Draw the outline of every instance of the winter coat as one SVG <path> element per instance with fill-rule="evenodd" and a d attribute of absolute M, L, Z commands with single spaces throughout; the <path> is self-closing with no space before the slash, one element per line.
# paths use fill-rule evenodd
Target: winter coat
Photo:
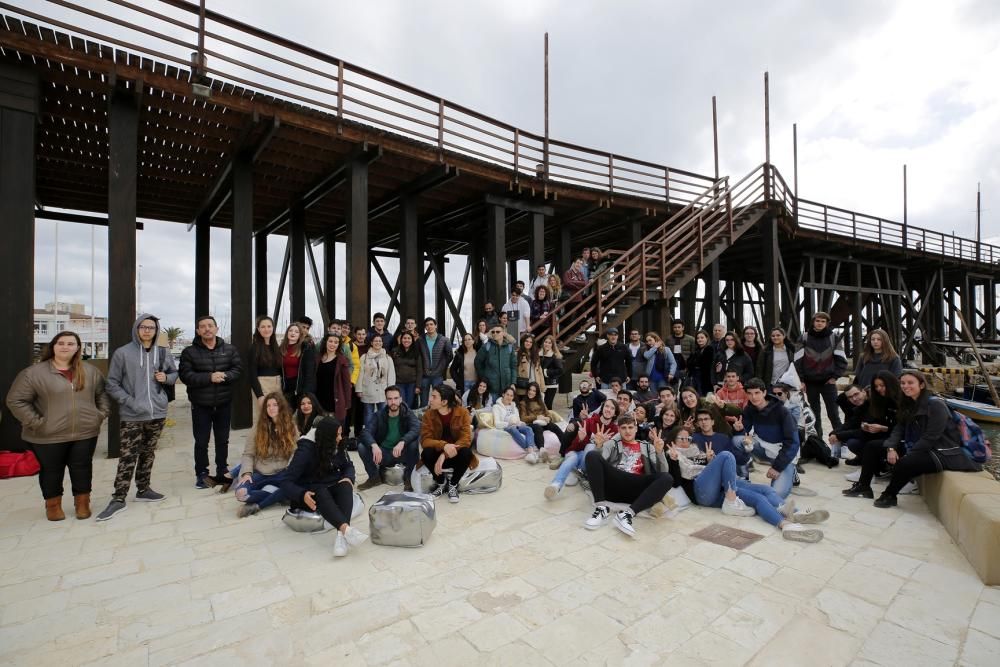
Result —
<path fill-rule="evenodd" d="M 678 370 L 686 370 L 686 364 L 689 357 L 697 348 L 695 339 L 692 335 L 685 334 L 679 339 L 671 335 L 664 340 L 664 344 L 671 350 L 677 362 Z"/>
<path fill-rule="evenodd" d="M 938 471 L 948 470 L 955 471 L 978 471 L 982 469 L 981 464 L 974 462 L 961 447 L 961 437 L 947 405 L 941 398 L 925 395 L 919 398 L 912 416 L 905 421 L 901 418 L 883 444 L 885 448 L 896 448 L 901 444 L 905 445 L 906 452 L 929 452 L 936 463 Z"/>
<path fill-rule="evenodd" d="M 315 344 L 304 339 L 299 345 L 300 349 L 298 369 L 294 390 L 294 394 L 298 397 L 306 393 L 315 393 L 316 371 L 317 363 L 316 359 L 317 353 Z M 287 388 L 291 394 L 291 388 Z"/>
<path fill-rule="evenodd" d="M 774 361 L 774 355 L 776 351 L 773 345 L 767 345 L 761 352 L 757 360 L 756 367 L 756 377 L 762 379 L 767 386 L 773 385 Z M 778 354 L 782 352 L 786 354 L 790 365 L 794 365 L 794 348 L 787 340 L 782 350 L 777 350 Z M 799 388 L 795 387 L 796 391 Z"/>
<path fill-rule="evenodd" d="M 522 400 L 518 404 L 518 411 L 520 415 L 520 420 L 530 425 L 536 420 L 543 417 L 547 422 L 551 420 L 544 402 L 539 398 L 533 401 Z"/>
<path fill-rule="evenodd" d="M 666 381 L 670 378 L 676 375 L 677 367 L 677 362 L 672 352 L 665 345 L 658 348 L 649 348 L 644 351 L 643 355 L 646 361 L 644 372 L 652 379 L 656 370 L 662 378 L 662 381 Z"/>
<path fill-rule="evenodd" d="M 726 372 L 734 370 L 739 374 L 739 378 L 742 383 L 748 382 L 754 375 L 754 366 L 750 357 L 744 352 L 740 351 L 734 353 L 731 357 L 727 357 L 727 350 L 724 349 L 715 355 L 715 362 L 713 368 L 713 384 L 717 385 L 723 383 Z"/>
<path fill-rule="evenodd" d="M 232 402 L 233 386 L 242 373 L 242 364 L 238 351 L 235 346 L 226 343 L 221 337 L 216 337 L 215 347 L 211 349 L 206 347 L 199 336 L 193 344 L 184 349 L 181 356 L 179 371 L 180 380 L 186 385 L 188 398 L 191 403 L 206 407 L 218 407 Z M 211 379 L 212 372 L 222 371 L 225 375 L 224 382 L 214 384 Z"/>
<path fill-rule="evenodd" d="M 373 413 L 359 437 L 361 442 L 371 447 L 381 444 L 388 434 L 388 422 L 389 416 L 388 407 L 384 407 Z M 415 413 L 402 402 L 400 406 L 399 419 L 400 438 L 407 445 L 415 443 L 419 440 L 421 425 Z"/>
<path fill-rule="evenodd" d="M 176 382 L 178 374 L 174 360 L 167 349 L 156 345 L 160 322 L 147 312 L 139 315 L 132 328 L 132 341 L 116 350 L 112 355 L 105 390 L 119 405 L 119 413 L 122 421 L 148 421 L 166 417 L 168 404 L 166 391 L 153 375 L 162 370 L 166 375 L 166 384 L 171 385 Z M 157 330 L 153 337 L 151 347 L 147 350 L 138 338 L 138 325 L 146 319 L 156 322 Z"/>
<path fill-rule="evenodd" d="M 343 423 L 352 402 L 352 392 L 351 373 L 347 355 L 342 351 L 336 358 L 334 370 L 334 375 L 332 389 L 333 396 L 322 396 L 317 394 L 318 399 L 323 407 L 333 405 L 333 410 L 327 410 Z"/>
<path fill-rule="evenodd" d="M 456 388 L 460 390 L 464 387 L 465 377 L 465 373 L 464 356 L 466 352 L 463 347 L 456 352 L 452 360 L 450 367 L 450 374 L 451 378 L 455 383 Z M 472 350 L 474 360 L 478 355 L 478 350 Z"/>
<path fill-rule="evenodd" d="M 412 344 L 407 352 L 401 345 L 396 346 L 392 351 L 390 355 L 393 361 L 396 377 L 396 382 L 402 384 L 412 384 L 419 383 L 423 378 L 423 355 L 416 344 Z"/>
<path fill-rule="evenodd" d="M 552 302 L 549 300 L 532 300 L 530 307 L 530 323 L 533 325 L 540 320 L 549 315 L 552 310 Z"/>
<path fill-rule="evenodd" d="M 628 349 L 623 343 L 614 344 L 606 343 L 595 350 L 591 362 L 591 373 L 594 378 L 605 384 L 609 384 L 612 378 L 618 377 L 624 384 L 629 378 Z"/>
<path fill-rule="evenodd" d="M 900 357 L 896 356 L 891 362 L 886 362 L 882 360 L 882 354 L 872 356 L 866 363 L 863 359 L 859 360 L 858 364 L 854 372 L 854 383 L 863 388 L 869 388 L 879 371 L 888 371 L 893 373 L 897 378 L 901 375 L 903 370 L 903 366 Z"/>
<path fill-rule="evenodd" d="M 380 335 L 373 326 L 368 329 L 366 339 L 369 343 L 375 337 L 381 337 L 383 341 L 383 349 L 387 352 L 391 352 L 394 348 L 395 344 L 395 340 L 392 334 L 385 328 Z"/>
<path fill-rule="evenodd" d="M 355 469 L 346 450 L 336 454 L 330 470 L 324 475 L 320 473 L 316 460 L 318 447 L 313 440 L 304 437 L 299 439 L 297 447 L 286 470 L 285 477 L 280 487 L 285 496 L 298 505 L 304 505 L 304 496 L 307 491 L 314 491 L 321 487 L 330 487 L 344 479 L 349 479 L 353 485 L 355 481 Z"/>
<path fill-rule="evenodd" d="M 516 352 L 511 344 L 497 345 L 495 341 L 489 341 L 482 346 L 477 354 L 475 364 L 479 379 L 486 380 L 490 392 L 495 396 L 499 396 L 505 388 L 514 384 L 517 376 L 517 367 Z"/>
<path fill-rule="evenodd" d="M 387 387 L 396 383 L 396 378 L 394 364 L 384 350 L 376 354 L 370 348 L 361 358 L 361 372 L 356 389 L 362 403 L 371 404 L 382 403 L 386 402 L 385 391 Z"/>
<path fill-rule="evenodd" d="M 744 429 L 743 434 L 753 430 L 758 438 L 769 443 L 781 443 L 781 449 L 772 464 L 773 468 L 780 472 L 797 458 L 800 446 L 798 425 L 796 424 L 792 415 L 778 398 L 768 395 L 766 399 L 767 403 L 763 409 L 759 409 L 751 404 L 747 404 L 743 411 L 742 418 Z"/>
<path fill-rule="evenodd" d="M 521 421 L 520 413 L 517 402 L 515 401 L 508 405 L 501 400 L 497 400 L 493 405 L 491 409 L 494 419 L 495 428 L 501 429 L 505 429 Z"/>
<path fill-rule="evenodd" d="M 688 383 L 694 385 L 702 392 L 709 391 L 712 387 L 712 378 L 715 350 L 711 345 L 707 345 L 703 348 L 696 348 L 689 356 L 687 362 Z"/>
<path fill-rule="evenodd" d="M 525 356 L 517 362 L 517 373 L 516 378 L 521 379 L 525 379 L 529 382 L 537 382 L 541 388 L 545 386 L 545 378 L 544 373 L 538 359 L 532 360 L 530 356 Z M 521 397 L 526 392 L 526 388 L 516 388 L 516 394 Z"/>
<path fill-rule="evenodd" d="M 598 389 L 592 389 L 587 395 L 579 394 L 573 399 L 571 417 L 579 419 L 582 411 L 585 407 L 589 413 L 595 413 L 603 404 L 607 400 L 607 396 Z"/>
<path fill-rule="evenodd" d="M 803 382 L 808 383 L 821 383 L 842 377 L 847 369 L 847 360 L 841 336 L 828 327 L 819 332 L 811 328 L 802 336 L 798 349 L 794 356 L 796 369 Z"/>
<path fill-rule="evenodd" d="M 422 418 L 420 439 L 422 448 L 427 449 L 443 450 L 447 442 L 442 439 L 443 431 L 439 411 L 428 409 Z M 466 408 L 458 406 L 451 409 L 450 429 L 454 440 L 453 444 L 458 448 L 471 447 L 472 435 L 471 414 Z M 468 469 L 475 469 L 478 465 L 478 457 L 473 452 Z M 418 468 L 423 465 L 422 460 L 417 463 Z"/>
<path fill-rule="evenodd" d="M 87 363 L 81 364 L 85 377 L 84 388 L 80 391 L 75 391 L 72 383 L 63 376 L 49 360 L 32 365 L 19 372 L 7 394 L 6 403 L 12 414 L 22 425 L 22 439 L 31 444 L 53 444 L 93 438 L 99 434 L 102 422 L 110 415 L 111 401 L 105 389 L 105 378 L 96 367 Z"/>
<path fill-rule="evenodd" d="M 564 291 L 574 293 L 582 289 L 586 284 L 588 280 L 586 276 L 582 270 L 575 270 L 572 267 L 563 273 L 562 282 Z"/>
<path fill-rule="evenodd" d="M 436 338 L 433 346 L 435 354 L 434 363 L 431 365 L 430 350 L 426 335 L 421 335 L 416 343 L 416 345 L 422 356 L 423 378 L 444 378 L 453 356 L 453 351 L 446 337 L 439 333 Z"/>
<path fill-rule="evenodd" d="M 539 355 L 539 362 L 545 378 L 544 387 L 558 387 L 559 383 L 564 371 L 564 363 L 562 359 L 553 355 L 554 356 Z"/>
<path fill-rule="evenodd" d="M 645 354 L 648 348 L 644 344 L 640 344 L 634 355 L 630 344 L 625 344 L 626 353 L 628 358 L 629 377 L 635 382 L 641 374 L 648 374 L 648 369 L 647 358 Z"/>

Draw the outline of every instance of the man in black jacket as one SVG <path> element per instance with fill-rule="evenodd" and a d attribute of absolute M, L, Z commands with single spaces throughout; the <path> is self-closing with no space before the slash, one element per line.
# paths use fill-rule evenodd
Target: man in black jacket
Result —
<path fill-rule="evenodd" d="M 606 331 L 607 342 L 596 349 L 591 362 L 591 374 L 602 389 L 610 388 L 611 378 L 617 377 L 627 384 L 631 376 L 629 364 L 628 348 L 619 341 L 619 331 L 615 328 L 611 328 Z"/>
<path fill-rule="evenodd" d="M 225 343 L 223 339 L 217 336 L 218 326 L 213 316 L 206 315 L 198 318 L 196 322 L 197 337 L 193 344 L 183 350 L 180 361 L 179 372 L 180 379 L 186 386 L 191 407 L 196 479 L 196 488 L 210 488 L 207 481 L 209 468 L 208 443 L 210 436 L 214 430 L 216 474 L 213 481 L 224 485 L 228 467 L 227 461 L 233 384 L 238 380 L 242 371 L 241 359 L 235 346 Z"/>
<path fill-rule="evenodd" d="M 419 439 L 421 424 L 417 417 L 402 401 L 401 391 L 395 385 L 385 389 L 386 405 L 370 416 L 359 438 L 358 453 L 365 467 L 368 477 L 367 481 L 358 486 L 358 491 L 368 490 L 381 484 L 380 468 L 394 465 L 400 462 L 404 463 L 404 491 L 412 491 L 411 474 L 419 458 Z"/>

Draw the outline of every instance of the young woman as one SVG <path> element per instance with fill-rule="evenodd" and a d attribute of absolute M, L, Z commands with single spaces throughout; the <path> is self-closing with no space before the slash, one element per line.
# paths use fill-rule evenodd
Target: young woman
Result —
<path fill-rule="evenodd" d="M 22 438 L 29 446 L 40 465 L 39 484 L 45 503 L 47 520 L 54 521 L 66 519 L 62 509 L 63 479 L 68 468 L 74 497 L 75 511 L 78 520 L 91 517 L 90 500 L 94 452 L 101 425 L 111 412 L 111 401 L 105 390 L 105 379 L 95 367 L 82 361 L 82 345 L 79 337 L 75 332 L 64 331 L 55 335 L 43 352 L 39 363 L 22 370 L 15 379 L 7 395 L 6 402 L 13 415 L 22 425 Z"/>
<path fill-rule="evenodd" d="M 341 336 L 327 333 L 320 343 L 320 356 L 316 374 L 316 397 L 321 408 L 328 414 L 332 414 L 340 420 L 344 420 L 351 403 L 352 394 L 351 375 L 348 358 L 345 353 Z"/>
<path fill-rule="evenodd" d="M 548 287 L 544 285 L 539 285 L 535 290 L 530 306 L 530 323 L 532 326 L 549 316 L 552 310 L 552 304 Z"/>
<path fill-rule="evenodd" d="M 746 384 L 754 375 L 754 366 L 749 356 L 743 351 L 742 346 L 735 332 L 727 332 L 724 338 L 724 347 L 715 357 L 712 381 L 714 386 L 720 386 L 724 381 L 725 373 L 730 370 L 736 370 L 740 377 L 740 381 Z"/>
<path fill-rule="evenodd" d="M 642 404 L 636 404 L 632 414 L 636 420 L 637 428 L 637 437 L 641 440 L 647 440 L 650 434 L 656 427 L 655 422 L 649 418 L 647 407 Z"/>
<path fill-rule="evenodd" d="M 646 349 L 643 354 L 646 360 L 645 374 L 649 376 L 651 388 L 657 391 L 662 387 L 670 385 L 677 368 L 676 361 L 671 351 L 666 347 L 658 334 L 654 332 L 650 332 L 645 335 Z"/>
<path fill-rule="evenodd" d="M 567 298 L 577 294 L 581 290 L 583 289 L 588 281 L 587 270 L 583 259 L 577 258 L 572 265 L 564 274 L 562 280 L 564 295 Z"/>
<path fill-rule="evenodd" d="M 508 387 L 503 390 L 501 395 L 492 407 L 495 428 L 502 429 L 509 433 L 516 444 L 526 451 L 525 461 L 530 464 L 536 464 L 539 460 L 538 449 L 535 445 L 534 433 L 531 427 L 522 420 L 515 397 L 514 387 Z"/>
<path fill-rule="evenodd" d="M 438 486 L 432 494 L 439 496 L 446 492 L 450 503 L 459 503 L 458 482 L 468 469 L 475 469 L 478 465 L 478 460 L 471 448 L 472 435 L 471 418 L 469 411 L 460 406 L 454 389 L 447 385 L 439 385 L 431 390 L 427 409 L 422 420 L 420 441 L 423 448 L 421 454 L 421 465 L 427 466 Z M 449 477 L 445 475 L 444 470 L 449 467 L 452 471 Z"/>
<path fill-rule="evenodd" d="M 842 492 L 844 496 L 874 499 L 871 483 L 874 476 L 879 473 L 886 464 L 888 453 L 886 441 L 896 425 L 898 412 L 903 401 L 899 379 L 891 371 L 883 370 L 878 373 L 868 391 L 868 401 L 863 405 L 859 437 L 848 440 L 846 444 L 861 460 L 861 469 L 854 484 Z M 901 456 L 906 453 L 902 443 L 896 445 L 896 453 Z"/>
<path fill-rule="evenodd" d="M 903 486 L 918 476 L 946 471 L 978 471 L 983 468 L 966 455 L 961 445 L 961 437 L 944 401 L 935 397 L 927 384 L 925 376 L 919 371 L 907 369 L 900 376 L 901 403 L 897 416 L 898 421 L 885 443 L 888 464 L 894 466 L 891 480 L 887 488 L 874 503 L 875 507 L 884 508 L 896 506 L 898 493 Z M 896 448 L 901 448 L 905 453 L 900 457 Z"/>
<path fill-rule="evenodd" d="M 585 455 L 594 449 L 594 436 L 612 436 L 618 432 L 618 405 L 614 399 L 606 399 L 599 409 L 582 422 L 571 424 L 563 436 L 561 452 L 564 456 L 552 481 L 544 490 L 545 499 L 552 500 L 559 494 L 571 474 L 578 474 L 584 470 Z M 556 464 L 550 464 L 550 468 Z"/>
<path fill-rule="evenodd" d="M 485 379 L 480 379 L 473 388 L 465 393 L 462 397 L 462 403 L 471 410 L 491 409 L 493 404 L 493 400 L 489 390 L 489 385 Z"/>
<path fill-rule="evenodd" d="M 564 432 L 552 422 L 547 408 L 543 400 L 541 390 L 538 384 L 533 382 L 529 384 L 526 394 L 518 404 L 518 409 L 521 421 L 529 426 L 533 434 L 535 446 L 539 451 L 539 460 L 546 463 L 549 459 L 549 453 L 545 448 L 544 433 L 548 431 L 553 433 L 561 440 Z"/>
<path fill-rule="evenodd" d="M 554 304 L 566 298 L 566 294 L 564 292 L 561 278 L 556 274 L 551 274 L 548 278 L 548 289 L 550 297 L 550 301 Z"/>
<path fill-rule="evenodd" d="M 489 341 L 489 325 L 487 321 L 482 318 L 476 321 L 475 332 L 476 330 L 476 342 L 475 347 L 477 351 L 484 344 Z"/>
<path fill-rule="evenodd" d="M 688 378 L 692 386 L 699 392 L 712 390 L 712 376 L 715 353 L 709 334 L 702 329 L 695 333 L 696 348 L 689 356 L 687 362 Z"/>
<path fill-rule="evenodd" d="M 782 377 L 794 363 L 794 348 L 787 340 L 785 331 L 780 327 L 774 327 L 770 332 L 770 344 L 761 351 L 756 362 L 756 376 L 763 380 L 769 387 L 779 383 Z"/>
<path fill-rule="evenodd" d="M 553 409 L 554 398 L 558 391 L 559 383 L 564 371 L 562 355 L 553 337 L 549 335 L 542 338 L 539 356 L 539 364 L 543 370 L 545 388 L 544 401 L 548 410 Z"/>
<path fill-rule="evenodd" d="M 297 432 L 302 436 L 306 436 L 311 431 L 318 419 L 328 415 L 314 394 L 306 393 L 299 399 L 299 403 L 293 417 Z"/>
<path fill-rule="evenodd" d="M 279 392 L 265 395 L 262 408 L 255 427 L 248 432 L 236 484 L 236 498 L 243 504 L 237 513 L 240 518 L 250 516 L 271 505 L 283 500 L 284 496 L 280 488 L 265 491 L 265 487 L 279 487 L 284 479 L 284 475 L 299 435 L 289 407 Z"/>
<path fill-rule="evenodd" d="M 714 421 L 714 432 L 732 436 L 732 428 L 726 419 L 726 415 L 736 416 L 743 414 L 741 410 L 733 405 L 724 403 L 720 399 L 714 402 L 701 397 L 695 388 L 688 386 L 681 390 L 678 418 L 685 427 L 693 431 L 696 423 L 696 414 L 698 410 L 703 409 L 710 411 Z"/>
<path fill-rule="evenodd" d="M 754 371 L 762 349 L 761 347 L 762 343 L 760 339 L 759 333 L 754 326 L 749 325 L 743 328 L 741 344 L 744 352 L 750 358 L 753 366 L 751 373 Z"/>
<path fill-rule="evenodd" d="M 475 360 L 478 350 L 475 345 L 476 339 L 471 333 L 466 333 L 463 337 L 460 347 L 455 352 L 450 368 L 451 377 L 455 384 L 457 392 L 464 394 L 475 386 L 477 382 L 477 375 L 475 365 Z"/>
<path fill-rule="evenodd" d="M 355 470 L 344 445 L 341 422 L 332 416 L 319 421 L 315 430 L 315 440 L 301 438 L 286 472 L 285 478 L 281 485 L 281 491 L 297 509 L 307 508 L 311 511 L 318 511 L 337 531 L 334 546 L 334 557 L 346 557 L 348 546 L 357 547 L 369 537 L 350 525 L 354 499 Z"/>
<path fill-rule="evenodd" d="M 413 408 L 418 384 L 423 376 L 423 357 L 420 351 L 416 346 L 416 338 L 412 332 L 404 330 L 400 335 L 396 346 L 391 354 L 396 376 L 396 386 L 400 389 L 403 402 L 408 408 Z"/>
<path fill-rule="evenodd" d="M 274 322 L 270 317 L 262 316 L 257 318 L 250 352 L 248 356 L 248 371 L 252 390 L 256 399 L 255 417 L 263 403 L 263 395 L 282 390 L 282 355 L 274 334 Z"/>
<path fill-rule="evenodd" d="M 283 390 L 286 402 L 290 405 L 296 404 L 297 398 L 300 394 L 315 391 L 315 372 L 316 366 L 314 345 L 306 343 L 301 326 L 297 323 L 292 323 L 286 329 L 284 337 L 279 347 L 283 371 Z"/>
<path fill-rule="evenodd" d="M 361 372 L 357 386 L 357 392 L 364 409 L 364 424 L 371 415 L 386 404 L 385 391 L 387 387 L 395 384 L 396 379 L 394 365 L 383 348 L 383 344 L 379 336 L 374 336 L 369 344 L 369 348 L 361 358 Z"/>
<path fill-rule="evenodd" d="M 881 370 L 890 371 L 898 377 L 902 372 L 903 368 L 901 359 L 896 352 L 886 331 L 882 329 L 875 329 L 868 334 L 855 374 L 854 383 L 867 388 Z"/>
<path fill-rule="evenodd" d="M 674 436 L 682 426 L 679 419 L 679 409 L 675 406 L 665 408 L 660 412 L 659 417 L 656 421 L 664 440 L 668 442 L 672 441 Z"/>
<path fill-rule="evenodd" d="M 521 345 L 517 352 L 517 374 L 515 382 L 516 394 L 519 398 L 523 396 L 529 383 L 534 382 L 541 384 L 545 383 L 545 377 L 539 361 L 538 350 L 535 345 L 535 336 L 528 334 L 522 338 Z"/>

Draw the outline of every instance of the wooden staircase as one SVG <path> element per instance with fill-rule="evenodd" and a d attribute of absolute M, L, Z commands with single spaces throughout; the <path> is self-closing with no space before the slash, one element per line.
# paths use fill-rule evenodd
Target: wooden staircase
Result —
<path fill-rule="evenodd" d="M 577 370 L 606 328 L 617 327 L 647 303 L 669 298 L 698 275 L 740 237 L 772 210 L 770 193 L 777 183 L 779 190 L 784 190 L 780 177 L 772 165 L 761 165 L 731 186 L 728 177 L 720 179 L 682 209 L 673 214 L 634 246 L 617 255 L 611 264 L 592 277 L 584 288 L 570 299 L 560 302 L 549 317 L 536 323 L 529 329 L 535 336 L 552 335 L 563 345 L 566 369 Z"/>

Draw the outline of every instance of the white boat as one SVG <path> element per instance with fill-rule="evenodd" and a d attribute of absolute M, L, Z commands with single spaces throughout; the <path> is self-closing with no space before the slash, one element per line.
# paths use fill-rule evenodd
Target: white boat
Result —
<path fill-rule="evenodd" d="M 969 417 L 978 423 L 985 423 L 1000 424 L 1000 408 L 984 403 L 957 398 L 949 397 L 945 397 L 946 403 L 953 409 Z"/>

